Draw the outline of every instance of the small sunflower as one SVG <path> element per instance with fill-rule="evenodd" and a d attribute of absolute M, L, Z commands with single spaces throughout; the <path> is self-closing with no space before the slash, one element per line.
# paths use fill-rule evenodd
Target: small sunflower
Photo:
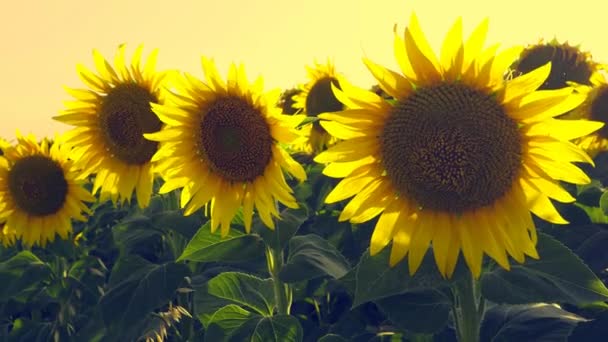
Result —
<path fill-rule="evenodd" d="M 341 112 L 321 114 L 321 125 L 334 136 L 344 140 L 315 157 L 317 162 L 330 164 L 322 171 L 329 176 L 343 179 L 326 198 L 327 204 L 353 197 L 338 218 L 360 224 L 380 215 L 372 235 L 370 253 L 374 256 L 392 241 L 390 264 L 395 265 L 407 255 L 410 273 L 415 274 L 430 244 L 439 270 L 444 277 L 451 277 L 461 251 L 473 275 L 479 278 L 484 253 L 506 269 L 510 268 L 509 255 L 521 264 L 527 256 L 539 258 L 536 248 L 537 236 L 530 212 L 552 223 L 566 223 L 549 199 L 570 203 L 574 198 L 560 186 L 558 179 L 579 184 L 590 182 L 588 176 L 570 162 L 591 162 L 589 156 L 569 141 L 599 129 L 602 123 L 579 120 L 559 120 L 552 118 L 579 105 L 584 98 L 572 93 L 572 88 L 548 91 L 535 91 L 550 73 L 550 63 L 510 81 L 503 81 L 503 72 L 522 49 L 510 48 L 496 55 L 497 45 L 484 50 L 487 21 L 481 23 L 466 42 L 462 43 L 462 24 L 459 18 L 446 36 L 438 61 L 420 29 L 416 16 L 412 15 L 403 37 L 395 32 L 395 54 L 402 74 L 387 69 L 367 59 L 363 61 L 385 92 L 395 98 L 397 102 L 388 102 L 376 94 L 340 80 L 341 90 L 334 88 L 336 95 L 349 109 Z"/>
<path fill-rule="evenodd" d="M 282 114 L 295 114 L 302 110 L 294 107 L 295 102 L 293 96 L 301 93 L 301 89 L 296 88 L 292 88 L 284 91 L 281 95 L 277 104 L 278 107 L 282 109 Z"/>
<path fill-rule="evenodd" d="M 4 154 L 0 159 L 0 220 L 5 222 L 3 233 L 9 235 L 14 234 L 10 243 L 14 242 L 14 236 L 22 240 L 25 245 L 30 246 L 37 244 L 45 246 L 47 242 L 54 240 L 57 233 L 63 240 L 67 238 L 72 229 L 71 219 L 86 220 L 82 213 L 90 213 L 88 207 L 82 202 L 94 202 L 94 197 L 82 187 L 82 181 L 77 180 L 79 173 L 67 157 L 68 146 L 56 139 L 50 148 L 46 139 L 39 144 L 33 135 L 24 137 L 17 133 L 17 144 L 6 149 Z"/>
<path fill-rule="evenodd" d="M 267 227 L 274 228 L 272 215 L 278 217 L 276 199 L 289 207 L 298 207 L 291 190 L 287 184 L 282 171 L 284 169 L 302 181 L 307 177 L 304 170 L 283 148 L 281 144 L 288 144 L 300 137 L 295 127 L 304 119 L 304 115 L 282 115 L 276 104 L 280 95 L 280 90 L 264 94 L 261 77 L 250 85 L 243 66 L 231 65 L 226 83 L 220 77 L 213 61 L 203 57 L 202 64 L 206 79 L 205 83 L 188 74 L 183 78 L 176 78 L 176 94 L 170 94 L 170 100 L 164 105 L 151 105 L 154 111 L 166 125 L 161 132 L 144 135 L 149 139 L 162 142 L 161 147 L 151 160 L 160 160 L 158 170 L 166 181 L 160 190 L 161 194 L 181 187 L 181 205 L 187 216 L 210 202 L 211 229 L 213 233 L 220 225 L 222 237 L 228 234 L 231 220 L 242 205 L 246 231 L 250 231 L 254 206 Z"/>
<path fill-rule="evenodd" d="M 578 107 L 562 117 L 566 119 L 581 119 L 590 120 L 608 123 L 608 82 L 604 74 L 598 73 L 591 80 L 591 86 L 581 85 L 576 85 L 576 90 L 580 93 L 586 95 L 586 100 Z M 576 143 L 591 156 L 594 157 L 600 152 L 608 150 L 608 126 L 604 125 L 601 129 L 577 140 Z"/>
<path fill-rule="evenodd" d="M 547 43 L 541 39 L 539 43 L 529 46 L 523 50 L 518 59 L 511 67 L 512 75 L 516 76 L 527 73 L 549 62 L 552 63 L 551 71 L 548 77 L 538 89 L 540 90 L 551 89 L 560 89 L 568 86 L 568 82 L 573 82 L 585 85 L 591 85 L 591 80 L 604 66 L 594 61 L 590 53 L 582 51 L 580 46 L 573 46 L 568 44 L 568 42 L 560 43 L 555 39 Z"/>
<path fill-rule="evenodd" d="M 314 67 L 307 67 L 309 82 L 300 86 L 300 93 L 293 96 L 294 103 L 292 107 L 300 110 L 309 117 L 317 117 L 319 114 L 327 112 L 336 112 L 345 109 L 343 104 L 336 98 L 332 90 L 332 85 L 339 89 L 340 85 L 334 65 L 328 60 L 325 66 L 316 62 Z M 309 153 L 315 154 L 334 144 L 338 140 L 330 134 L 316 121 L 309 125 L 301 127 L 304 137 L 294 144 L 294 149 Z"/>
<path fill-rule="evenodd" d="M 150 160 L 158 148 L 158 143 L 143 138 L 143 133 L 159 132 L 162 123 L 150 108 L 150 103 L 163 103 L 163 96 L 162 84 L 168 73 L 155 71 L 157 49 L 151 53 L 143 67 L 142 64 L 142 46 L 136 49 L 130 65 L 125 64 L 125 45 L 120 45 L 115 61 L 115 68 L 111 66 L 97 50 L 92 51 L 99 76 L 80 64 L 77 68 L 79 76 L 90 89 L 65 89 L 77 100 L 65 102 L 67 109 L 54 119 L 77 127 L 67 133 L 67 142 L 75 147 L 71 156 L 83 170 L 83 177 L 96 172 L 93 188 L 93 193 L 101 192 L 100 201 L 110 199 L 114 202 L 130 202 L 134 190 L 140 207 L 146 207 L 150 200 L 154 176 L 153 164 Z"/>

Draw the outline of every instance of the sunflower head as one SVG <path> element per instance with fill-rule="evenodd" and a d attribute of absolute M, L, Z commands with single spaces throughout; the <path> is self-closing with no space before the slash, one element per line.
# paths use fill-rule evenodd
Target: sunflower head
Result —
<path fill-rule="evenodd" d="M 299 87 L 300 92 L 292 97 L 295 102 L 292 106 L 308 116 L 316 118 L 321 113 L 340 111 L 344 109 L 343 103 L 338 100 L 334 94 L 332 88 L 340 89 L 340 83 L 338 75 L 335 71 L 334 65 L 328 60 L 326 65 L 315 63 L 314 67 L 307 67 L 309 81 Z M 316 153 L 335 143 L 336 139 L 329 135 L 325 129 L 320 125 L 318 121 L 313 121 L 312 125 L 307 125 L 302 128 L 304 134 L 304 138 L 296 144 L 296 149 L 309 153 Z"/>
<path fill-rule="evenodd" d="M 580 85 L 576 85 L 576 91 L 585 96 L 585 101 L 578 107 L 562 117 L 565 119 L 578 119 L 591 120 L 605 123 L 608 123 L 608 82 L 604 73 L 597 73 L 591 80 L 591 86 Z M 586 136 L 577 139 L 575 142 L 591 156 L 594 157 L 600 152 L 608 150 L 608 125 L 604 125 L 601 129 Z"/>
<path fill-rule="evenodd" d="M 283 115 L 276 105 L 281 91 L 263 93 L 261 77 L 251 84 L 247 79 L 243 66 L 232 65 L 226 82 L 221 78 L 213 62 L 203 57 L 202 63 L 206 76 L 206 83 L 186 73 L 176 84 L 175 93 L 165 105 L 153 105 L 153 110 L 166 125 L 159 133 L 144 135 L 153 141 L 164 142 L 152 160 L 162 160 L 159 164 L 159 170 L 166 182 L 160 190 L 161 194 L 182 187 L 181 204 L 187 216 L 203 206 L 209 206 L 212 232 L 220 225 L 222 236 L 228 234 L 231 220 L 242 206 L 246 230 L 250 230 L 254 207 L 267 227 L 274 228 L 272 216 L 278 217 L 277 200 L 290 207 L 298 207 L 283 174 L 283 169 L 301 180 L 306 178 L 305 170 L 281 147 L 298 139 L 299 135 L 295 128 L 305 117 L 301 115 Z"/>
<path fill-rule="evenodd" d="M 591 85 L 591 79 L 603 66 L 593 61 L 591 54 L 581 50 L 580 46 L 569 45 L 568 42 L 560 43 L 555 39 L 547 43 L 542 40 L 537 44 L 531 45 L 524 49 L 516 62 L 511 67 L 513 75 L 516 76 L 527 73 L 549 62 L 552 63 L 551 73 L 539 88 L 539 90 L 546 89 L 559 89 L 568 86 L 568 82 L 573 82 L 585 85 Z"/>
<path fill-rule="evenodd" d="M 24 244 L 30 246 L 36 244 L 43 246 L 49 241 L 53 241 L 56 233 L 65 240 L 71 231 L 71 219 L 86 220 L 82 213 L 90 213 L 84 201 L 92 202 L 95 198 L 82 187 L 82 182 L 77 179 L 78 173 L 71 161 L 67 157 L 68 147 L 56 138 L 54 144 L 50 148 L 48 142 L 45 138 L 39 144 L 33 135 L 24 137 L 17 133 L 17 144 L 6 149 L 4 156 L 0 157 L 0 220 L 5 220 L 3 234 L 13 234 L 22 240 Z"/>
<path fill-rule="evenodd" d="M 281 95 L 279 100 L 277 106 L 282 109 L 282 113 L 287 114 L 295 114 L 302 110 L 294 107 L 295 101 L 292 97 L 301 93 L 301 89 L 297 88 L 292 88 L 284 91 Z"/>
<path fill-rule="evenodd" d="M 439 271 L 445 277 L 451 277 L 461 251 L 473 275 L 480 277 L 483 255 L 488 255 L 506 270 L 510 268 L 509 256 L 521 263 L 526 257 L 539 258 L 536 248 L 537 235 L 530 212 L 552 223 L 566 223 L 549 199 L 570 203 L 574 198 L 560 186 L 559 180 L 582 184 L 590 181 L 586 174 L 571 163 L 592 161 L 584 152 L 568 141 L 597 130 L 601 123 L 578 120 L 557 120 L 552 118 L 578 106 L 584 98 L 568 89 L 536 92 L 550 74 L 551 62 L 518 77 L 504 82 L 503 72 L 521 52 L 521 48 L 506 49 L 497 54 L 498 45 L 484 49 L 487 21 L 482 22 L 466 41 L 462 41 L 462 22 L 458 19 L 445 38 L 438 59 L 423 34 L 416 18 L 413 14 L 403 36 L 395 31 L 395 55 L 401 70 L 397 73 L 364 58 L 365 64 L 379 83 L 380 88 L 395 100 L 388 101 L 374 92 L 357 88 L 342 80 L 336 94 L 348 109 L 340 112 L 320 114 L 321 126 L 342 141 L 317 156 L 315 161 L 328 164 L 324 170 L 325 175 L 343 179 L 325 199 L 330 203 L 353 197 L 338 218 L 360 224 L 379 215 L 371 240 L 370 253 L 375 255 L 392 241 L 390 262 L 393 266 L 407 256 L 410 273 L 415 273 L 430 245 Z"/>
<path fill-rule="evenodd" d="M 168 72 L 155 72 L 157 49 L 152 52 L 146 62 L 142 66 L 142 46 L 137 48 L 130 64 L 125 61 L 125 45 L 120 45 L 113 67 L 96 49 L 93 53 L 97 74 L 81 65 L 77 67 L 79 75 L 89 89 L 66 89 L 76 100 L 66 102 L 67 109 L 53 119 L 75 126 L 67 135 L 67 142 L 75 147 L 71 155 L 83 170 L 83 177 L 96 172 L 93 193 L 101 191 L 101 200 L 111 199 L 112 201 L 129 202 L 134 191 L 140 208 L 147 206 L 151 197 L 153 178 L 153 166 L 150 160 L 158 148 L 158 143 L 145 139 L 142 134 L 160 131 L 162 123 L 150 107 L 150 103 L 159 104 L 164 102 L 163 82 L 167 79 Z"/>

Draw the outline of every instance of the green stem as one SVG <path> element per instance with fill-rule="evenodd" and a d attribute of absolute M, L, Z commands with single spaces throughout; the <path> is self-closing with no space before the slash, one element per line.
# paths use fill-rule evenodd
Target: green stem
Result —
<path fill-rule="evenodd" d="M 476 282 L 471 275 L 462 280 L 457 282 L 454 287 L 456 300 L 456 306 L 454 311 L 456 322 L 456 327 L 458 338 L 460 342 L 479 342 L 480 325 L 483 314 L 484 307 L 483 302 L 476 288 Z"/>
<path fill-rule="evenodd" d="M 268 246 L 267 245 L 266 252 L 268 269 L 273 281 L 273 287 L 278 314 L 289 315 L 291 300 L 289 293 L 289 287 L 280 280 L 279 273 L 283 265 L 283 254 L 282 250 L 275 250 Z"/>

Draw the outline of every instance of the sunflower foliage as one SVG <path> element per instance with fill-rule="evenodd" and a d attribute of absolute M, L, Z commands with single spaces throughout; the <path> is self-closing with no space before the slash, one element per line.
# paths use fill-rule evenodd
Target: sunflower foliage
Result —
<path fill-rule="evenodd" d="M 307 68 L 308 81 L 283 92 L 264 90 L 261 78 L 249 82 L 242 65 L 231 65 L 225 79 L 210 58 L 202 57 L 203 79 L 190 74 L 155 70 L 156 49 L 144 62 L 140 46 L 129 63 L 124 45 L 120 46 L 113 65 L 94 51 L 95 72 L 80 65 L 77 70 L 87 89 L 67 88 L 73 98 L 56 119 L 76 127 L 65 135 L 40 140 L 17 133 L 17 143 L 0 142 L 0 341 L 194 341 L 325 342 L 354 341 L 604 341 L 608 329 L 608 153 L 600 142 L 608 138 L 597 121 L 605 121 L 605 81 L 599 77 L 602 66 L 577 47 L 555 41 L 522 49 L 482 49 L 488 22 L 481 23 L 464 43 L 460 19 L 451 27 L 437 59 L 413 14 L 404 34 L 395 31 L 395 54 L 401 71 L 392 71 L 364 58 L 364 63 L 379 83 L 365 89 L 352 85 L 332 61 Z"/>

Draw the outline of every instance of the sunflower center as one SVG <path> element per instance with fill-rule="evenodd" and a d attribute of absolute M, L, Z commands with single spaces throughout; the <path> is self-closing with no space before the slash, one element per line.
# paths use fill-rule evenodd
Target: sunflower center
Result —
<path fill-rule="evenodd" d="M 199 148 L 206 157 L 212 170 L 229 180 L 239 182 L 245 182 L 252 181 L 263 174 L 266 167 L 271 159 L 273 141 L 268 124 L 260 111 L 244 100 L 236 97 L 226 97 L 215 100 L 204 115 L 200 127 Z"/>
<path fill-rule="evenodd" d="M 596 121 L 608 123 L 608 86 L 602 86 L 598 91 L 591 105 L 591 112 L 590 119 Z M 599 130 L 597 132 L 598 135 L 604 138 L 608 138 L 608 128 L 606 124 Z"/>
<path fill-rule="evenodd" d="M 515 67 L 516 71 L 520 73 L 527 73 L 551 61 L 552 64 L 550 73 L 546 80 L 538 89 L 559 89 L 568 86 L 567 82 L 572 81 L 580 84 L 591 85 L 590 79 L 592 72 L 592 66 L 588 60 L 588 56 L 575 47 L 564 44 L 560 45 L 537 45 L 525 51 Z"/>
<path fill-rule="evenodd" d="M 326 77 L 318 80 L 311 88 L 306 98 L 306 102 L 305 106 L 307 115 L 316 117 L 319 114 L 327 112 L 334 112 L 343 110 L 343 105 L 335 96 L 331 87 L 332 82 L 338 89 L 341 89 L 336 78 L 330 77 Z M 321 132 L 325 132 L 325 131 L 316 120 L 313 124 L 314 128 Z"/>
<path fill-rule="evenodd" d="M 384 166 L 398 193 L 414 200 L 423 208 L 453 213 L 461 213 L 491 204 L 510 189 L 521 165 L 521 142 L 516 122 L 509 118 L 501 106 L 493 97 L 461 84 L 442 84 L 421 89 L 395 105 L 380 137 Z"/>
<path fill-rule="evenodd" d="M 35 155 L 18 160 L 13 166 L 8 174 L 8 185 L 11 195 L 17 206 L 28 214 L 34 216 L 44 216 L 56 213 L 63 207 L 68 191 L 68 184 L 66 180 L 61 166 L 49 158 L 39 155 Z"/>
<path fill-rule="evenodd" d="M 157 151 L 158 143 L 143 138 L 143 133 L 150 133 L 159 131 L 161 127 L 161 122 L 155 113 L 151 110 L 150 102 L 158 103 L 156 96 L 141 86 L 134 83 L 126 83 L 118 85 L 109 92 L 101 104 L 100 119 L 100 126 L 105 138 L 106 146 L 110 153 L 125 163 L 139 165 L 149 162 L 153 154 Z"/>

